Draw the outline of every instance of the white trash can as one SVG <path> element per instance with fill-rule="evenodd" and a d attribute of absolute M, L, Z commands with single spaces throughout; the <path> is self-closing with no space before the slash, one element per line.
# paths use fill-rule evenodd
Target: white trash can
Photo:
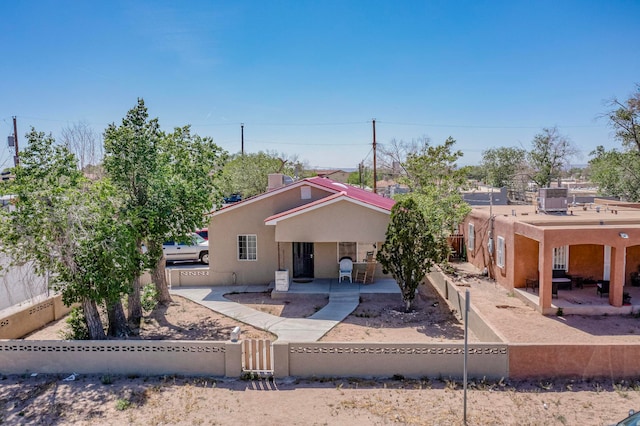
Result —
<path fill-rule="evenodd" d="M 289 287 L 289 278 L 288 269 L 279 270 L 275 271 L 275 291 L 288 291 Z"/>

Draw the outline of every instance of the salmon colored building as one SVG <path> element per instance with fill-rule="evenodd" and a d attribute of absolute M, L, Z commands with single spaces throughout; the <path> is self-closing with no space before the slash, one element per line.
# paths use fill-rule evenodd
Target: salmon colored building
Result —
<path fill-rule="evenodd" d="M 640 205 L 627 203 L 613 203 L 609 200 L 599 200 L 587 205 L 574 206 L 565 199 L 559 208 L 547 208 L 543 205 L 496 206 L 476 207 L 465 219 L 460 230 L 464 237 L 467 260 L 507 289 L 525 289 L 530 286 L 539 294 L 537 310 L 546 314 L 553 313 L 552 296 L 557 293 L 557 285 L 580 286 L 585 283 L 593 285 L 605 304 L 608 296 L 608 305 L 620 308 L 623 304 L 623 295 L 632 284 L 637 285 L 637 275 L 640 270 Z"/>

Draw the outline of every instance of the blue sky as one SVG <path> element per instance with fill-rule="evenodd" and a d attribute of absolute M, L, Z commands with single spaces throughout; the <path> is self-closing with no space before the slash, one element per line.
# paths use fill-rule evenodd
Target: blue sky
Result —
<path fill-rule="evenodd" d="M 13 165 L 5 140 L 12 131 L 11 116 L 17 116 L 21 143 L 30 127 L 58 136 L 65 127 L 84 120 L 100 134 L 109 123 L 118 123 L 141 96 L 152 114 L 165 130 L 190 123 L 197 134 L 209 136 L 231 153 L 240 151 L 240 123 L 244 123 L 246 152 L 274 151 L 297 156 L 313 167 L 351 168 L 371 159 L 372 121 L 375 117 L 378 143 L 429 136 L 435 145 L 452 136 L 464 154 L 462 164 L 478 164 L 483 149 L 505 146 L 529 147 L 534 135 L 546 127 L 557 126 L 584 154 L 573 163 L 587 163 L 589 152 L 599 145 L 611 148 L 619 146 L 605 120 L 596 118 L 606 110 L 605 100 L 615 97 L 626 99 L 640 82 L 640 50 L 639 1 L 516 1 L 293 1 L 31 1 L 0 2 L 0 14 L 3 18 L 0 102 L 0 167 Z"/>

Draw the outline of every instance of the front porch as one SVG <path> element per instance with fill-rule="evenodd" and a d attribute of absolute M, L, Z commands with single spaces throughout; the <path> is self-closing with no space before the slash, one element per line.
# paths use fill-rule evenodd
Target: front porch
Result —
<path fill-rule="evenodd" d="M 287 291 L 278 291 L 274 288 L 272 292 L 272 297 L 275 298 L 279 295 L 287 295 L 296 294 L 305 295 L 314 294 L 327 295 L 339 293 L 381 294 L 396 294 L 400 295 L 400 288 L 394 279 L 390 278 L 381 278 L 377 279 L 371 284 L 354 283 L 344 280 L 341 283 L 337 278 L 333 279 L 315 278 L 317 279 L 311 279 L 307 282 L 296 282 L 296 280 L 292 280 Z"/>
<path fill-rule="evenodd" d="M 551 307 L 546 309 L 542 314 L 549 315 L 555 315 L 561 307 L 563 315 L 622 315 L 640 312 L 640 287 L 624 286 L 624 293 L 628 293 L 631 298 L 631 304 L 621 306 L 621 307 L 610 306 L 608 294 L 601 296 L 597 293 L 595 285 L 586 285 L 582 288 L 574 288 L 570 290 L 563 289 L 559 289 L 557 298 L 552 298 Z M 538 309 L 540 305 L 539 296 L 538 292 L 532 289 L 518 288 L 514 288 L 514 292 L 516 296 L 534 309 Z"/>

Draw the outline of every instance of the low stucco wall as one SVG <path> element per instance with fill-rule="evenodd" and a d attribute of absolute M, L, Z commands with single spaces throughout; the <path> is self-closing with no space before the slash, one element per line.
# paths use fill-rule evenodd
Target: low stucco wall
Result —
<path fill-rule="evenodd" d="M 463 321 L 464 321 L 466 303 L 464 294 L 458 290 L 458 289 L 440 270 L 433 270 L 428 274 L 426 278 L 449 304 L 450 306 L 458 311 Z M 470 303 L 468 327 L 475 335 L 479 339 L 483 342 L 503 342 L 504 340 L 489 324 L 483 317 L 474 307 L 472 301 Z"/>
<path fill-rule="evenodd" d="M 242 376 L 242 351 L 241 342 L 169 341 L 35 341 L 5 340 L 0 342 L 0 374 L 28 374 L 32 373 L 55 374 L 78 374 L 156 375 L 169 374 L 238 377 Z M 304 343 L 275 342 L 274 347 L 274 377 L 390 377 L 394 375 L 409 377 L 462 377 L 464 349 L 463 345 L 456 344 Z M 485 377 L 495 379 L 508 376 L 508 349 L 506 345 L 489 345 L 475 344 L 469 346 L 468 371 L 470 377 Z"/>
<path fill-rule="evenodd" d="M 524 379 L 541 377 L 584 378 L 631 378 L 640 376 L 640 344 L 591 344 L 587 345 L 577 344 L 509 344 L 509 377 L 516 379 Z"/>
<path fill-rule="evenodd" d="M 463 378 L 464 344 L 445 344 L 435 343 L 431 344 L 331 343 L 326 343 L 288 343 L 287 367 L 279 365 L 280 357 L 275 357 L 277 371 L 281 375 L 308 377 L 390 377 L 394 375 L 417 378 L 424 377 L 448 377 Z M 497 379 L 508 376 L 508 347 L 502 344 L 469 344 L 468 367 L 468 376 L 473 377 L 483 377 Z"/>
<path fill-rule="evenodd" d="M 27 341 L 5 340 L 0 342 L 0 374 L 26 374 L 30 373 L 65 374 L 71 373 L 92 374 L 105 373 L 123 375 L 131 374 L 144 375 L 178 374 L 185 375 L 205 375 L 238 377 L 241 373 L 241 349 L 239 343 L 225 342 L 181 341 Z"/>
<path fill-rule="evenodd" d="M 171 287 L 194 286 L 213 286 L 212 281 L 210 277 L 211 276 L 209 268 L 205 266 L 201 268 L 185 269 L 174 268 L 170 269 L 166 269 L 167 284 Z M 231 285 L 235 284 L 233 274 L 229 273 L 225 280 L 222 280 L 218 285 Z"/>
<path fill-rule="evenodd" d="M 81 374 L 154 375 L 174 374 L 198 376 L 239 377 L 243 374 L 241 342 L 176 341 L 42 341 L 0 340 L 0 374 L 64 374 L 77 373 Z M 276 341 L 273 346 L 274 377 L 391 377 L 395 375 L 417 378 L 427 377 L 434 378 L 440 377 L 461 378 L 463 373 L 464 345 L 440 343 L 425 344 L 397 343 L 391 344 L 373 343 L 326 342 L 302 343 Z M 573 345 L 529 344 L 475 344 L 469 344 L 468 373 L 470 378 L 509 379 L 562 378 L 570 379 L 605 378 L 637 378 L 640 374 L 640 345 L 618 344 Z"/>
<path fill-rule="evenodd" d="M 60 319 L 72 309 L 64 305 L 61 295 L 56 295 L 36 304 L 27 306 L 0 319 L 0 339 L 15 339 L 20 338 L 31 332 L 43 327 L 50 322 Z"/>

